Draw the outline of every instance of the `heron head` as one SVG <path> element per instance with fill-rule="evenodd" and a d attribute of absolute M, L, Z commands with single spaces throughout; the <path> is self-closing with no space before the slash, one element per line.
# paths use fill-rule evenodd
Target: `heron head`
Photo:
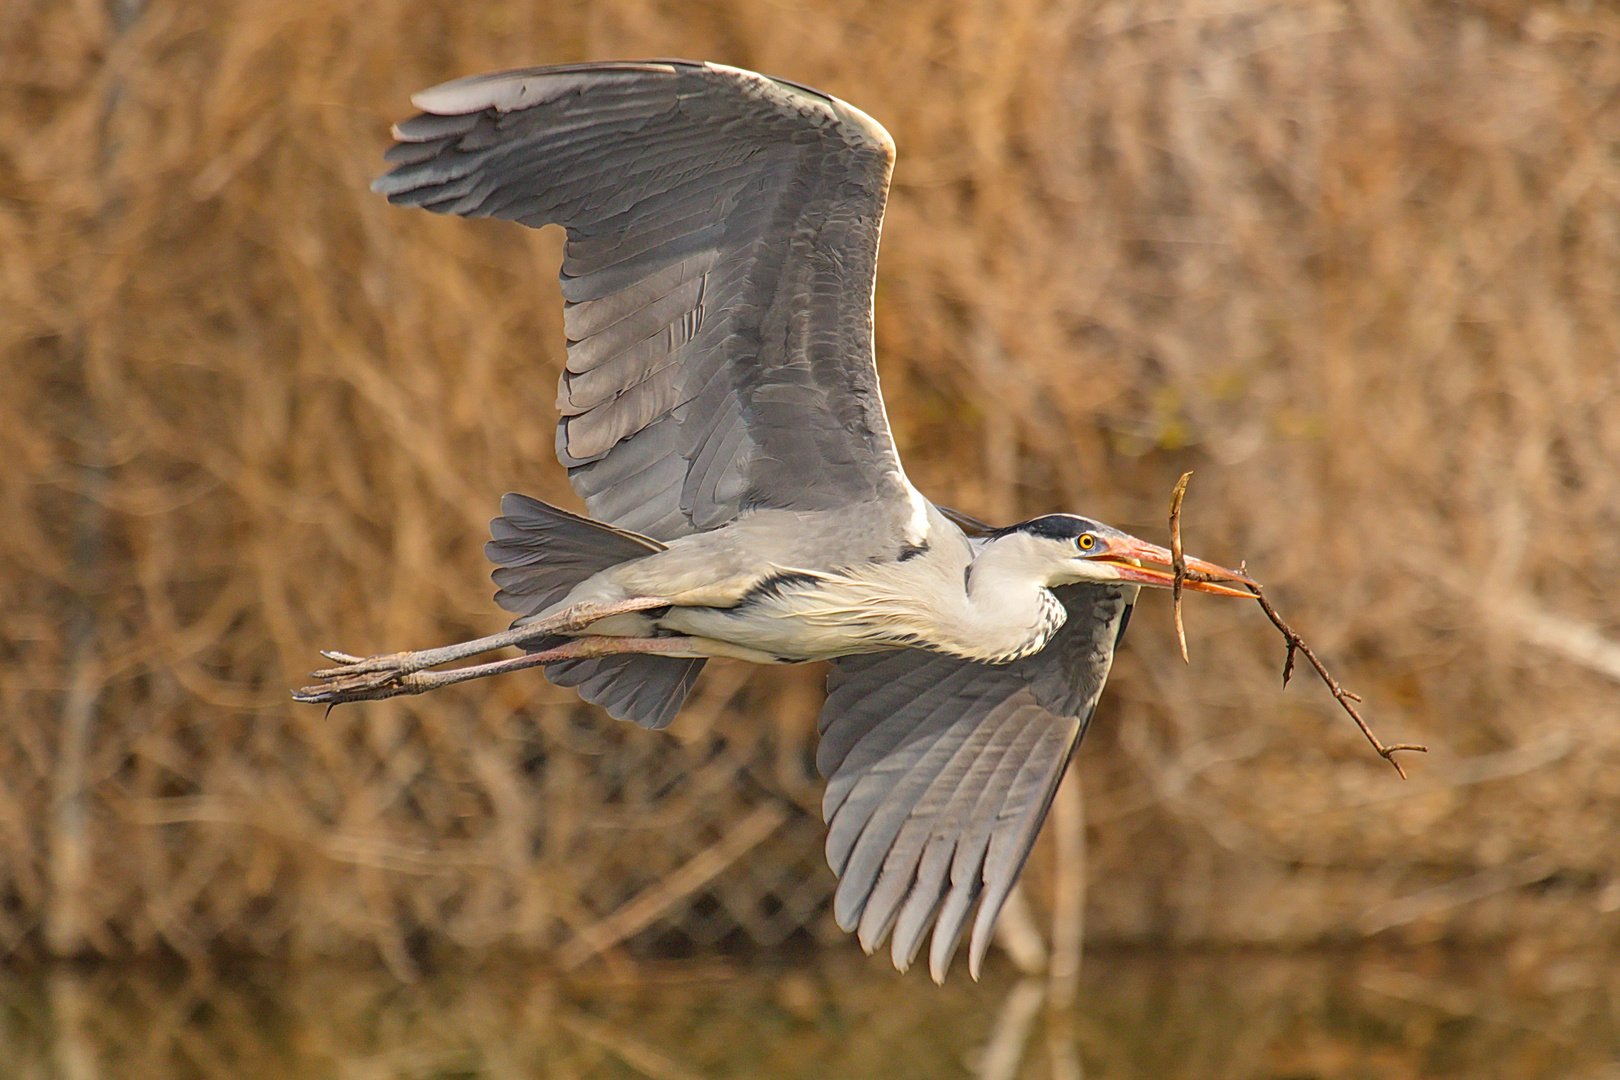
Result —
<path fill-rule="evenodd" d="M 1169 589 L 1174 583 L 1171 552 L 1109 526 L 1076 515 L 1049 514 L 1014 525 L 995 534 L 997 540 L 1017 537 L 1017 542 L 1026 549 L 1031 559 L 1045 568 L 1051 586 L 1081 582 L 1117 582 Z M 1252 596 L 1248 590 L 1199 579 L 1198 574 L 1243 585 L 1254 583 L 1245 574 L 1202 560 L 1186 556 L 1184 566 L 1196 576 L 1183 581 L 1184 589 L 1242 597 Z"/>

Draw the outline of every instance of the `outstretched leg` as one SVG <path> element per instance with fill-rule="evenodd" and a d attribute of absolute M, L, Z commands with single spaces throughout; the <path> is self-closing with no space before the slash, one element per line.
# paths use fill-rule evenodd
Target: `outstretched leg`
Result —
<path fill-rule="evenodd" d="M 342 666 L 313 672 L 314 677 L 325 680 L 370 672 L 410 673 L 510 646 L 519 646 L 545 637 L 582 631 L 603 618 L 670 606 L 669 600 L 655 597 L 638 597 L 609 604 L 578 604 L 543 620 L 514 627 L 504 632 L 441 648 L 382 655 L 359 659 L 338 652 L 322 651 L 321 655 L 331 659 L 344 661 Z"/>
<path fill-rule="evenodd" d="M 587 636 L 573 639 L 557 647 L 509 659 L 442 671 L 428 671 L 419 666 L 408 669 L 366 667 L 391 657 L 379 657 L 356 664 L 313 674 L 326 681 L 294 691 L 293 698 L 300 702 L 332 705 L 361 700 L 376 700 L 407 694 L 418 694 L 456 683 L 564 660 L 630 653 L 691 654 L 694 639 L 684 637 L 642 638 Z M 418 653 L 403 653 L 396 656 L 417 658 L 443 651 L 431 650 Z M 466 645 L 493 640 L 489 637 Z"/>
<path fill-rule="evenodd" d="M 333 651 L 322 651 L 323 656 L 340 662 L 340 666 L 314 671 L 312 676 L 325 682 L 358 688 L 376 689 L 410 674 L 510 646 L 521 646 L 529 642 L 560 634 L 578 633 L 603 618 L 669 606 L 669 601 L 658 597 L 637 597 L 608 604 L 581 603 L 543 619 L 493 635 L 441 648 L 360 658 Z M 299 700 L 317 700 L 303 697 L 303 690 L 294 695 Z"/>

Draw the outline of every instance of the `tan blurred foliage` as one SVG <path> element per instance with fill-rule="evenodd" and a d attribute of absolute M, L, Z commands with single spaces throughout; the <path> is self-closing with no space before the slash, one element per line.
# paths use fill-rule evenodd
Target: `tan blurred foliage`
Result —
<path fill-rule="evenodd" d="M 994 519 L 1065 507 L 1153 534 L 1175 475 L 1196 469 L 1183 521 L 1190 552 L 1247 566 L 1353 690 L 1383 737 L 1431 745 L 1404 785 L 1307 679 L 1279 692 L 1280 642 L 1250 605 L 1195 598 L 1187 610 L 1193 666 L 1182 668 L 1160 597 L 1145 601 L 1080 762 L 1091 847 L 1088 930 L 1093 936 L 1299 942 L 1389 930 L 1425 938 L 1553 927 L 1567 937 L 1620 918 L 1620 95 L 1620 17 L 1606 4 L 1300 2 L 671 3 L 332 3 L 19 0 L 0 13 L 0 445 L 0 951 L 242 948 L 296 956 L 374 948 L 404 970 L 421 946 L 559 948 L 573 962 L 627 939 L 699 946 L 824 933 L 819 784 L 808 764 L 821 672 L 713 668 L 670 734 L 628 731 L 531 674 L 323 714 L 287 700 L 325 646 L 359 652 L 432 645 L 500 627 L 480 543 L 503 490 L 575 504 L 550 453 L 560 336 L 556 234 L 397 210 L 365 189 L 410 91 L 457 75 L 540 62 L 668 55 L 726 61 L 807 82 L 852 101 L 887 125 L 900 147 L 879 283 L 880 365 L 910 474 L 936 500 Z M 1029 875 L 1038 907 L 1050 878 L 1042 850 Z"/>

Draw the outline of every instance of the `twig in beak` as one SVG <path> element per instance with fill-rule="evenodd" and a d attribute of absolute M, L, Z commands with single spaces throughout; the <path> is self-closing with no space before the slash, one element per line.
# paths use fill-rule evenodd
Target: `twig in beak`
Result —
<path fill-rule="evenodd" d="M 1182 586 L 1187 574 L 1180 533 L 1180 514 L 1183 498 L 1192 473 L 1188 471 L 1182 474 L 1172 491 L 1169 516 L 1170 549 L 1172 556 L 1172 569 L 1173 573 L 1172 594 L 1174 622 L 1182 657 L 1185 663 L 1190 663 L 1185 635 L 1182 611 Z"/>

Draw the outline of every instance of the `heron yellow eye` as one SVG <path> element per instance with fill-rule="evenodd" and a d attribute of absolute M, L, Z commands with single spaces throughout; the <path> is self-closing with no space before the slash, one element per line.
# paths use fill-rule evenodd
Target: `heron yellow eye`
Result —
<path fill-rule="evenodd" d="M 1077 542 L 1078 546 L 1081 550 L 1089 550 L 1095 546 L 1095 537 L 1091 534 L 1088 533 L 1080 535 Z"/>

